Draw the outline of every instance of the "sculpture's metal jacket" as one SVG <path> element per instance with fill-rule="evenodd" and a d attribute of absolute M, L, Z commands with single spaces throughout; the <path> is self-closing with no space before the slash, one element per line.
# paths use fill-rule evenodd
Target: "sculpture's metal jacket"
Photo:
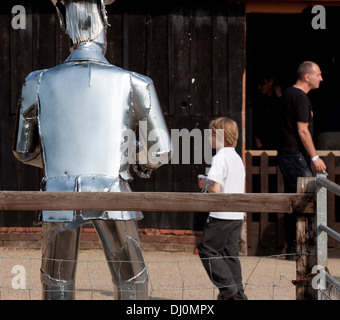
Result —
<path fill-rule="evenodd" d="M 171 142 L 153 83 L 148 77 L 110 65 L 101 52 L 101 48 L 91 41 L 80 45 L 63 64 L 50 69 L 32 72 L 26 78 L 19 107 L 17 130 L 14 146 L 14 154 L 21 162 L 44 168 L 43 191 L 104 191 L 113 192 L 130 191 L 128 181 L 132 178 L 129 169 L 131 163 L 139 168 L 140 175 L 148 176 L 152 170 L 157 168 L 170 158 L 171 150 Z M 84 219 L 105 219 L 120 220 L 141 219 L 142 212 L 106 211 L 104 212 L 79 212 Z M 71 221 L 75 219 L 76 212 L 63 212 L 43 211 L 43 221 Z M 156 139 L 149 139 L 149 132 L 156 133 Z M 140 136 L 138 144 L 135 133 L 138 127 Z M 151 154 L 150 150 L 158 150 Z"/>

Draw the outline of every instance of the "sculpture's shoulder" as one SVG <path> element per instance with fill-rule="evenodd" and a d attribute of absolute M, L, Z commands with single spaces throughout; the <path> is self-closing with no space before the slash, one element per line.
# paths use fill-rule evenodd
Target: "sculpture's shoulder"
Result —
<path fill-rule="evenodd" d="M 25 79 L 25 81 L 22 89 L 21 104 L 21 112 L 23 113 L 27 113 L 32 107 L 38 103 L 38 98 L 39 88 L 41 80 L 41 78 L 43 74 L 46 70 L 38 70 L 30 73 L 28 75 Z"/>
<path fill-rule="evenodd" d="M 152 79 L 147 76 L 141 74 L 134 71 L 130 71 L 110 64 L 111 65 L 107 65 L 107 66 L 111 71 L 115 73 L 119 73 L 123 75 L 129 76 L 131 81 L 134 83 L 138 83 L 138 82 L 147 84 L 151 84 L 153 83 Z"/>
<path fill-rule="evenodd" d="M 143 83 L 147 85 L 149 85 L 153 84 L 153 82 L 151 78 L 147 76 L 143 75 L 139 73 L 130 71 L 130 73 L 129 71 L 132 81 L 133 81 L 137 83 Z"/>
<path fill-rule="evenodd" d="M 47 69 L 41 69 L 43 70 L 38 70 L 30 72 L 25 79 L 25 82 L 39 82 L 39 80 L 41 76 Z"/>

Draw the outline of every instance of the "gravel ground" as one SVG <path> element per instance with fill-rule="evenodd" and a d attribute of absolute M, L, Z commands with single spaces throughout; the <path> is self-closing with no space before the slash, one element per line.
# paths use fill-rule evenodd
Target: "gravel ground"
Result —
<path fill-rule="evenodd" d="M 149 276 L 149 295 L 151 300 L 216 300 L 218 292 L 211 283 L 197 255 L 190 253 L 159 252 L 145 251 L 144 258 L 147 264 Z M 268 257 L 240 256 L 244 287 L 249 300 L 295 300 L 295 288 L 291 281 L 295 279 L 295 262 L 286 260 L 282 257 Z M 0 249 L 0 300 L 41 300 L 40 274 L 39 273 L 41 252 L 38 250 Z M 76 300 L 113 300 L 113 288 L 107 264 L 102 250 L 80 250 L 76 281 Z M 331 258 L 328 267 L 332 275 L 340 276 L 340 259 Z"/>

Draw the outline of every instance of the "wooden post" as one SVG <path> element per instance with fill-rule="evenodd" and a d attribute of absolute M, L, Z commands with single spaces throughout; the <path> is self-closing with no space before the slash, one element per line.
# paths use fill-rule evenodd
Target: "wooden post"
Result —
<path fill-rule="evenodd" d="M 269 189 L 269 167 L 268 169 L 269 159 L 267 152 L 263 152 L 260 157 L 260 167 L 261 193 L 268 193 Z M 260 246 L 264 247 L 268 246 L 268 237 L 266 237 L 266 235 L 265 231 L 269 225 L 268 220 L 269 215 L 268 211 L 264 211 L 266 212 L 261 212 L 260 219 Z"/>
<path fill-rule="evenodd" d="M 311 276 L 312 268 L 317 265 L 316 246 L 316 219 L 315 214 L 311 214 L 297 213 L 297 250 L 298 256 L 296 262 L 296 300 L 318 300 L 318 291 L 312 288 L 311 283 L 312 278 Z M 297 193 L 311 193 L 315 194 L 316 190 L 316 179 L 303 177 L 304 178 L 298 178 L 298 182 Z"/>
<path fill-rule="evenodd" d="M 246 180 L 246 192 L 248 193 L 252 193 L 253 191 L 253 185 L 252 181 L 253 173 L 252 171 L 253 167 L 253 160 L 252 155 L 250 152 L 246 152 L 246 177 L 248 177 Z M 245 216 L 246 216 L 246 220 L 247 240 L 247 247 L 252 247 L 253 245 L 252 236 L 253 232 L 252 227 L 253 227 L 253 223 L 252 219 L 253 217 L 253 213 L 251 212 L 247 212 Z"/>

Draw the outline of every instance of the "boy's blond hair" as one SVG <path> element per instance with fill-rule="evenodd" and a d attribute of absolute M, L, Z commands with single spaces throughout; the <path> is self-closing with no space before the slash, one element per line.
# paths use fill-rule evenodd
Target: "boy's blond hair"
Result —
<path fill-rule="evenodd" d="M 212 131 L 212 134 L 215 135 L 217 130 L 224 130 L 224 147 L 236 147 L 239 133 L 237 123 L 233 120 L 229 118 L 225 117 L 220 117 L 210 122 L 209 127 Z"/>

